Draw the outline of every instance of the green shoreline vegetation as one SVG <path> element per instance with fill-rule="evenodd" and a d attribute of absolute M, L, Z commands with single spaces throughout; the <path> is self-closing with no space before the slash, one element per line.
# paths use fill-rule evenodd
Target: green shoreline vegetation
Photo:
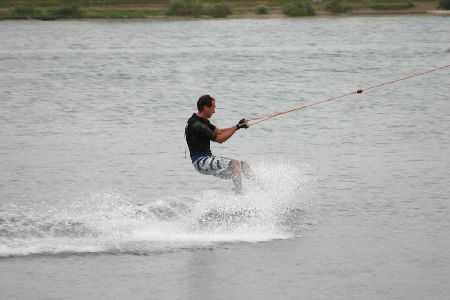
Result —
<path fill-rule="evenodd" d="M 222 18 L 229 16 L 244 17 L 261 16 L 288 16 L 292 17 L 320 15 L 324 16 L 344 14 L 348 15 L 396 13 L 415 14 L 437 9 L 450 10 L 450 0 L 269 0 L 263 1 L 241 0 L 0 0 L 0 19 L 37 19 L 44 20 L 90 18 L 170 18 L 174 17 L 193 18 L 205 17 Z"/>

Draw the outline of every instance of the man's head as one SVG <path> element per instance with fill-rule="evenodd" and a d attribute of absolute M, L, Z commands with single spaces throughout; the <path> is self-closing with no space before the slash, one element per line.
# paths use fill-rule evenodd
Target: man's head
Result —
<path fill-rule="evenodd" d="M 215 113 L 215 109 L 216 105 L 215 103 L 215 99 L 213 98 L 209 95 L 202 95 L 197 102 L 197 106 L 200 117 L 209 118 Z"/>

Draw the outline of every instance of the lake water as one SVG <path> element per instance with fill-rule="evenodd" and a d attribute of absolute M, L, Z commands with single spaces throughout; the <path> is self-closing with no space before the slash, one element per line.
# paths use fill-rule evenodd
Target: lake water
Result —
<path fill-rule="evenodd" d="M 258 176 L 256 182 L 244 181 L 245 195 L 237 196 L 231 192 L 232 182 L 197 174 L 185 156 L 184 126 L 200 95 L 209 94 L 217 99 L 217 110 L 211 121 L 221 128 L 233 126 L 238 120 L 281 111 L 449 64 L 450 60 L 450 17 L 387 17 L 248 20 L 144 21 L 0 21 L 0 299 L 448 299 L 450 276 L 450 68 L 281 116 L 239 132 L 224 144 L 212 144 L 213 154 L 249 161 Z"/>

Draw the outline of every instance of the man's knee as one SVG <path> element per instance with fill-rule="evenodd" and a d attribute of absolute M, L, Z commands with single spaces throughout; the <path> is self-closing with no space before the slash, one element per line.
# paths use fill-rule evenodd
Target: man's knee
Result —
<path fill-rule="evenodd" d="M 232 163 L 232 168 L 235 170 L 240 170 L 241 164 L 241 162 L 237 160 L 232 160 L 231 165 Z"/>
<path fill-rule="evenodd" d="M 231 165 L 233 169 L 237 169 L 245 171 L 249 171 L 250 170 L 250 166 L 247 162 L 243 161 L 236 160 L 232 160 L 231 163 Z"/>

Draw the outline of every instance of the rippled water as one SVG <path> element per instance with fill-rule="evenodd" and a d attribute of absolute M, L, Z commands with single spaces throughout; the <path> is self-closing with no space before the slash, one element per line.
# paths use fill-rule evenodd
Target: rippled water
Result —
<path fill-rule="evenodd" d="M 114 22 L 108 21 L 0 22 L 0 227 L 0 288 L 5 298 L 211 298 L 372 298 L 444 299 L 448 295 L 450 234 L 449 209 L 450 181 L 450 69 L 446 69 L 286 115 L 243 130 L 226 143 L 213 145 L 213 154 L 249 160 L 258 175 L 258 182 L 245 182 L 246 194 L 237 198 L 230 190 L 232 183 L 197 174 L 185 157 L 184 126 L 201 94 L 212 94 L 217 100 L 217 110 L 211 121 L 220 127 L 229 127 L 240 119 L 282 111 L 444 65 L 450 62 L 450 19 L 445 17 L 387 17 L 379 18 Z M 23 282 L 30 284 L 30 290 L 22 290 Z"/>

